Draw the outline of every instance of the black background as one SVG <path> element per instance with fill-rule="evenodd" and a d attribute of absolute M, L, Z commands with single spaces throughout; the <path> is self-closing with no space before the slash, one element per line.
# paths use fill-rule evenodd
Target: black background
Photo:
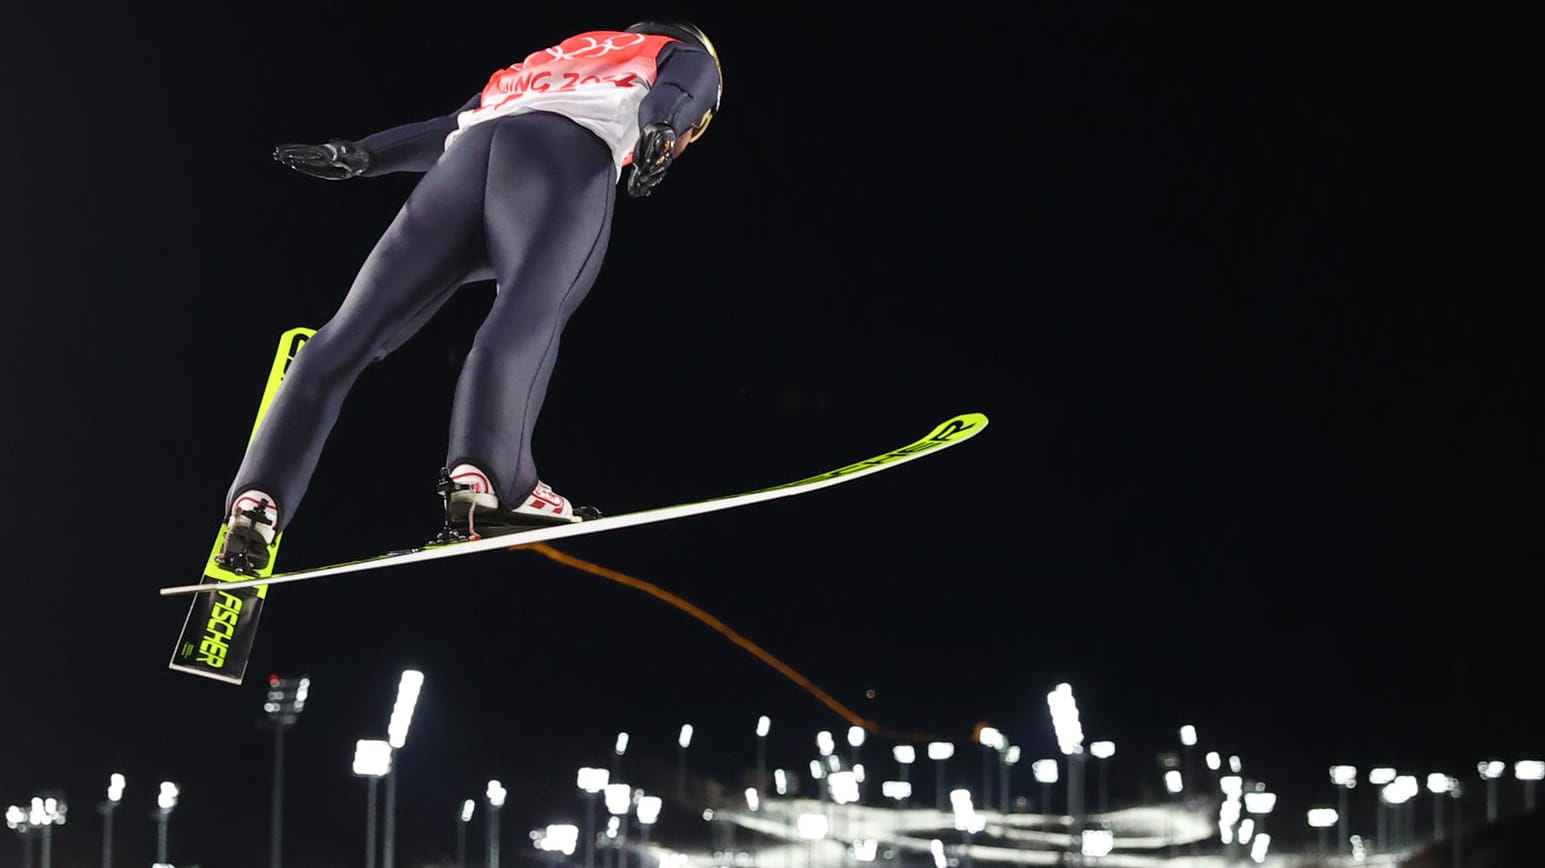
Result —
<path fill-rule="evenodd" d="M 1540 466 L 1536 356 L 1541 225 L 1531 122 L 1541 76 L 1526 64 L 1516 7 L 1062 4 L 904 11 L 888 4 L 635 7 L 588 3 L 547 9 L 495 3 L 406 8 L 55 6 L 10 12 L 0 33 L 1 276 L 6 300 L 5 498 L 10 541 L 0 641 L 8 672 L 0 722 L 0 802 L 57 789 L 72 805 L 55 853 L 70 865 L 95 857 L 95 804 L 111 770 L 129 774 L 119 858 L 150 861 L 155 781 L 171 777 L 185 789 L 170 835 L 178 863 L 266 865 L 268 744 L 255 727 L 266 673 L 310 674 L 313 700 L 290 738 L 288 848 L 304 865 L 357 865 L 364 786 L 348 773 L 354 739 L 383 737 L 399 670 L 418 666 L 427 680 L 401 767 L 399 861 L 411 866 L 450 851 L 455 807 L 497 776 L 512 790 L 505 822 L 515 860 L 526 828 L 580 816 L 574 768 L 607 763 L 614 733 L 632 732 L 639 784 L 674 761 L 676 728 L 695 724 L 690 767 L 728 779 L 751 764 L 757 715 L 773 716 L 770 762 L 803 768 L 818 729 L 847 725 L 810 695 L 690 617 L 634 591 L 525 553 L 485 555 L 274 590 L 245 688 L 170 673 L 164 666 L 187 607 L 154 589 L 197 580 L 278 333 L 325 321 L 415 176 L 326 184 L 270 161 L 273 144 L 353 137 L 454 109 L 496 68 L 574 32 L 678 13 L 711 33 L 725 62 L 723 112 L 651 200 L 619 199 L 609 262 L 568 331 L 535 442 L 544 480 L 613 514 L 783 482 L 899 446 L 955 412 L 986 412 L 991 427 L 961 448 L 820 494 L 567 542 L 564 551 L 666 588 L 703 607 L 878 725 L 965 740 L 980 720 L 1002 727 L 1033 758 L 1055 750 L 1044 694 L 1070 681 L 1089 736 L 1118 742 L 1111 784 L 1119 802 L 1161 793 L 1155 758 L 1185 722 L 1281 795 L 1288 839 L 1336 761 L 1473 777 L 1476 760 L 1540 754 L 1535 692 Z M 356 386 L 285 544 L 280 569 L 345 560 L 416 542 L 433 529 L 450 390 L 492 286 L 473 286 Z"/>

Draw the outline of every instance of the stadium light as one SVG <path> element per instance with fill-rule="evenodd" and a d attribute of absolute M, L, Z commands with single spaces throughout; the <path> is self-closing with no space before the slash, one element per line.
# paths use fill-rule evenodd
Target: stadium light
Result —
<path fill-rule="evenodd" d="M 393 750 L 404 748 L 424 680 L 423 674 L 419 670 L 407 669 L 400 674 L 396 697 L 387 726 L 388 744 Z M 384 810 L 385 822 L 385 831 L 383 843 L 383 868 L 395 868 L 397 774 L 393 768 L 385 775 L 386 801 Z"/>
<path fill-rule="evenodd" d="M 357 739 L 352 765 L 353 775 L 367 778 L 366 857 L 365 861 L 367 868 L 375 868 L 376 841 L 377 791 L 379 779 L 389 773 L 392 765 L 392 750 L 390 744 L 385 740 Z"/>
<path fill-rule="evenodd" d="M 466 868 L 466 829 L 474 814 L 475 802 L 471 799 L 465 799 L 460 806 L 457 816 L 457 849 L 457 868 Z"/>
<path fill-rule="evenodd" d="M 766 715 L 759 715 L 755 728 L 756 746 L 756 771 L 755 786 L 760 790 L 766 786 L 766 746 L 767 738 L 770 732 L 770 718 Z"/>
<path fill-rule="evenodd" d="M 641 841 L 640 848 L 642 864 L 647 864 L 649 849 L 650 828 L 658 821 L 662 803 L 661 797 L 643 794 L 641 790 L 634 802 L 634 808 L 636 819 L 640 825 Z"/>
<path fill-rule="evenodd" d="M 837 771 L 828 776 L 827 781 L 828 789 L 834 802 L 840 805 L 854 803 L 859 800 L 859 789 L 855 774 L 851 771 Z"/>
<path fill-rule="evenodd" d="M 594 858 L 596 796 L 606 790 L 610 782 L 608 770 L 602 768 L 590 767 L 581 767 L 576 774 L 576 786 L 586 793 L 585 846 L 585 868 L 593 868 Z"/>
<path fill-rule="evenodd" d="M 1099 789 L 1098 798 L 1098 812 L 1103 815 L 1108 812 L 1108 761 L 1115 755 L 1116 747 L 1113 741 L 1103 740 L 1089 743 L 1089 752 L 1098 762 Z"/>
<path fill-rule="evenodd" d="M 1357 769 L 1351 765 L 1332 765 L 1329 770 L 1331 782 L 1337 788 L 1338 806 L 1338 853 L 1344 855 L 1348 854 L 1350 845 L 1348 825 L 1348 809 L 1349 791 L 1357 785 Z"/>
<path fill-rule="evenodd" d="M 816 733 L 816 742 L 820 756 L 824 758 L 833 755 L 835 748 L 835 741 L 833 735 L 830 731 L 823 730 Z"/>
<path fill-rule="evenodd" d="M 1488 823 L 1496 822 L 1498 814 L 1498 807 L 1497 780 L 1502 777 L 1506 769 L 1505 763 L 1499 760 L 1486 760 L 1478 763 L 1477 768 L 1480 777 L 1486 781 L 1487 798 L 1486 803 L 1486 818 Z"/>
<path fill-rule="evenodd" d="M 678 798 L 685 798 L 686 780 L 686 751 L 690 745 L 694 730 L 690 722 L 681 726 L 677 737 L 678 754 L 676 794 Z"/>
<path fill-rule="evenodd" d="M 943 810 L 945 805 L 945 763 L 954 755 L 954 746 L 952 742 L 942 741 L 934 741 L 927 744 L 926 749 L 928 758 L 935 763 L 936 777 L 936 793 L 935 806 L 937 810 Z"/>
<path fill-rule="evenodd" d="M 103 817 L 102 868 L 111 868 L 113 853 L 113 823 L 116 810 L 122 799 L 126 785 L 125 775 L 113 772 L 110 776 L 105 800 L 99 808 Z"/>
<path fill-rule="evenodd" d="M 1535 805 L 1535 789 L 1538 782 L 1545 777 L 1545 761 L 1535 760 L 1520 760 L 1515 763 L 1514 770 L 1515 778 L 1524 782 L 1525 796 L 1525 811 L 1529 813 L 1533 812 Z"/>
<path fill-rule="evenodd" d="M 1070 684 L 1060 682 L 1046 697 L 1059 748 L 1063 754 L 1069 757 L 1067 794 L 1069 813 L 1072 818 L 1070 833 L 1076 837 L 1081 833 L 1083 825 L 1083 798 L 1084 734 L 1077 705 Z"/>
<path fill-rule="evenodd" d="M 911 786 L 909 782 L 909 766 L 916 761 L 917 752 L 914 746 L 909 744 L 899 744 L 892 747 L 892 756 L 898 765 L 900 782 L 907 783 L 906 791 L 908 796 L 899 800 L 901 808 L 906 809 L 911 793 Z"/>
<path fill-rule="evenodd" d="M 181 791 L 176 783 L 169 781 L 161 781 L 158 789 L 156 818 L 157 822 L 157 862 L 169 865 L 168 852 L 168 834 L 169 818 L 179 802 Z"/>
<path fill-rule="evenodd" d="M 1080 851 L 1083 856 L 1097 858 L 1102 858 L 1111 854 L 1114 848 L 1114 833 L 1109 829 L 1092 829 L 1083 831 L 1081 836 Z"/>
<path fill-rule="evenodd" d="M 1328 846 L 1329 829 L 1337 825 L 1340 819 L 1340 815 L 1336 809 L 1325 807 L 1318 807 L 1307 810 L 1307 824 L 1318 831 L 1320 856 L 1324 856 L 1327 852 Z"/>
<path fill-rule="evenodd" d="M 487 857 L 487 868 L 498 868 L 500 856 L 499 848 L 500 840 L 498 820 L 500 810 L 506 802 L 508 792 L 497 778 L 488 781 L 485 790 L 485 799 L 489 807 L 489 816 L 486 847 Z"/>

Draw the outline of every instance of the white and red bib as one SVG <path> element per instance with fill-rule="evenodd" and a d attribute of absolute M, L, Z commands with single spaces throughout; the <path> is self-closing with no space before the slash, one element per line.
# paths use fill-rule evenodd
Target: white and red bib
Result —
<path fill-rule="evenodd" d="M 618 175 L 631 158 L 638 135 L 638 108 L 657 76 L 656 58 L 671 37 L 616 31 L 590 31 L 567 38 L 559 44 L 534 53 L 521 62 L 495 72 L 482 92 L 481 106 L 458 115 L 458 129 L 446 137 L 447 149 L 463 130 L 490 119 L 540 110 L 564 115 L 595 133 L 610 147 Z"/>

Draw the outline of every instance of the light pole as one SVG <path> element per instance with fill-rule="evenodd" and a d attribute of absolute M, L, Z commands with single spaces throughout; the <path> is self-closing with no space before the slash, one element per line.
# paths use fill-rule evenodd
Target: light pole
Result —
<path fill-rule="evenodd" d="M 682 725 L 679 731 L 677 742 L 678 746 L 677 791 L 677 799 L 684 799 L 686 788 L 686 751 L 690 745 L 693 733 L 693 727 L 690 723 Z"/>
<path fill-rule="evenodd" d="M 1171 860 L 1175 855 L 1175 845 L 1173 837 L 1174 818 L 1176 803 L 1184 789 L 1184 774 L 1179 770 L 1171 768 L 1166 770 L 1163 775 L 1164 786 L 1169 797 L 1166 814 L 1165 829 L 1165 839 Z"/>
<path fill-rule="evenodd" d="M 284 786 L 284 737 L 288 729 L 296 723 L 308 697 L 310 681 L 309 677 L 283 678 L 270 674 L 264 707 L 265 717 L 259 721 L 260 728 L 269 729 L 273 734 L 269 868 L 280 868 L 282 861 L 283 796 Z"/>
<path fill-rule="evenodd" d="M 857 772 L 862 769 L 861 749 L 866 737 L 866 732 L 861 726 L 849 726 L 847 733 L 847 739 L 850 749 L 850 767 Z M 859 786 L 858 804 L 862 804 L 862 780 L 858 780 Z"/>
<path fill-rule="evenodd" d="M 126 784 L 125 776 L 120 773 L 113 773 L 110 778 L 106 799 L 100 807 L 103 818 L 103 838 L 101 863 L 103 868 L 111 868 L 113 845 L 112 841 L 114 816 L 117 808 L 121 802 Z"/>
<path fill-rule="evenodd" d="M 1432 773 L 1427 776 L 1426 787 L 1433 797 L 1433 830 L 1432 841 L 1436 842 L 1442 840 L 1444 833 L 1444 801 L 1448 798 L 1448 794 L 1457 782 L 1454 778 L 1442 773 Z"/>
<path fill-rule="evenodd" d="M 465 799 L 462 804 L 457 816 L 456 837 L 457 868 L 466 868 L 466 829 L 473 816 L 475 808 L 475 802 L 471 799 Z"/>
<path fill-rule="evenodd" d="M 1545 761 L 1535 760 L 1522 760 L 1516 762 L 1514 767 L 1515 777 L 1524 783 L 1525 811 L 1532 813 L 1535 807 L 1535 788 L 1538 782 L 1545 777 Z"/>
<path fill-rule="evenodd" d="M 1339 815 L 1336 809 L 1325 807 L 1310 808 L 1307 813 L 1307 821 L 1309 826 L 1318 830 L 1319 846 L 1319 853 L 1320 857 L 1327 856 L 1329 829 L 1338 823 Z"/>
<path fill-rule="evenodd" d="M 902 809 L 908 808 L 911 792 L 911 787 L 909 779 L 909 769 L 916 759 L 916 752 L 915 747 L 909 744 L 893 745 L 892 754 L 898 765 L 899 773 L 899 782 L 907 785 L 903 788 L 898 788 L 896 792 L 905 792 L 898 800 Z"/>
<path fill-rule="evenodd" d="M 1061 683 L 1047 694 L 1047 701 L 1059 747 L 1062 753 L 1068 757 L 1068 803 L 1071 820 L 1070 834 L 1073 841 L 1080 840 L 1083 824 L 1083 792 L 1084 735 L 1076 702 L 1069 684 Z"/>
<path fill-rule="evenodd" d="M 1005 818 L 1011 812 L 1010 789 L 1011 771 L 1021 758 L 1021 748 L 1017 745 L 1007 745 L 1000 755 L 1002 766 L 1000 770 L 1000 809 Z"/>
<path fill-rule="evenodd" d="M 758 718 L 755 730 L 756 740 L 756 768 L 757 772 L 755 784 L 759 791 L 765 790 L 766 762 L 766 740 L 770 732 L 770 718 L 766 715 L 762 715 Z"/>
<path fill-rule="evenodd" d="M 978 727 L 976 733 L 976 740 L 981 747 L 982 761 L 982 808 L 983 812 L 991 810 L 991 795 L 992 791 L 991 780 L 992 762 L 995 751 L 1001 751 L 1006 745 L 1006 740 L 1001 731 L 992 726 L 985 725 Z"/>
<path fill-rule="evenodd" d="M 649 833 L 653 825 L 657 822 L 662 805 L 662 801 L 659 797 L 651 795 L 640 795 L 635 804 L 636 817 L 640 825 L 641 841 L 641 868 L 648 868 Z"/>
<path fill-rule="evenodd" d="M 1380 855 L 1386 852 L 1389 843 L 1387 830 L 1389 809 L 1383 790 L 1397 777 L 1395 769 L 1388 767 L 1377 767 L 1370 770 L 1367 781 L 1375 789 L 1378 811 L 1376 819 L 1375 846 Z"/>
<path fill-rule="evenodd" d="M 1270 837 L 1263 834 L 1266 827 L 1266 819 L 1274 809 L 1277 799 L 1276 795 L 1264 790 L 1264 785 L 1257 782 L 1255 790 L 1243 793 L 1243 803 L 1245 812 L 1253 816 L 1255 835 L 1269 841 Z M 1265 846 L 1258 844 L 1252 848 Z"/>
<path fill-rule="evenodd" d="M 31 835 L 32 827 L 28 821 L 29 817 L 27 810 L 17 805 L 9 805 L 5 815 L 8 828 L 15 832 L 21 840 L 22 852 L 22 868 L 30 868 L 32 863 L 31 844 Z"/>
<path fill-rule="evenodd" d="M 619 824 L 617 843 L 618 868 L 626 868 L 627 827 L 627 818 L 631 807 L 632 789 L 628 783 L 612 782 L 607 784 L 604 790 L 604 801 L 607 811 Z"/>
<path fill-rule="evenodd" d="M 499 829 L 498 825 L 499 811 L 505 803 L 507 792 L 498 779 L 488 781 L 485 793 L 486 800 L 489 808 L 488 815 L 486 854 L 487 868 L 499 868 Z"/>
<path fill-rule="evenodd" d="M 1481 778 L 1486 781 L 1486 819 L 1488 823 L 1496 822 L 1498 815 L 1497 781 L 1505 772 L 1506 765 L 1501 760 L 1489 760 L 1478 763 L 1478 772 Z"/>
<path fill-rule="evenodd" d="M 1049 818 L 1052 814 L 1051 805 L 1051 788 L 1058 781 L 1059 769 L 1055 759 L 1040 759 L 1032 763 L 1032 774 L 1036 781 L 1041 784 L 1042 796 L 1040 808 L 1042 814 Z"/>
<path fill-rule="evenodd" d="M 581 767 L 576 776 L 576 786 L 586 793 L 586 816 L 584 849 L 585 855 L 585 868 L 594 868 L 595 823 L 595 804 L 597 795 L 605 789 L 609 782 L 609 775 L 606 769 L 591 767 Z"/>
<path fill-rule="evenodd" d="M 1381 787 L 1380 799 L 1389 805 L 1391 841 L 1387 849 L 1391 851 L 1402 850 L 1408 843 L 1405 833 L 1405 813 L 1402 809 L 1405 804 L 1420 791 L 1413 776 L 1398 775 L 1395 779 Z"/>
<path fill-rule="evenodd" d="M 180 790 L 177 784 L 169 781 L 162 781 L 159 786 L 157 802 L 158 809 L 156 814 L 157 824 L 157 862 L 164 864 L 169 864 L 168 853 L 168 829 L 169 819 L 179 800 Z"/>
<path fill-rule="evenodd" d="M 353 774 L 367 779 L 367 807 L 365 829 L 365 868 L 375 868 L 377 836 L 376 831 L 378 780 L 390 772 L 392 761 L 392 750 L 388 741 L 380 740 L 357 739 L 352 766 Z"/>
<path fill-rule="evenodd" d="M 927 757 L 935 763 L 936 775 L 936 795 L 935 806 L 937 810 L 944 810 L 945 804 L 945 762 L 954 755 L 954 743 L 943 741 L 934 741 L 927 744 Z"/>
<path fill-rule="evenodd" d="M 1096 741 L 1089 745 L 1090 754 L 1099 761 L 1098 776 L 1099 781 L 1098 804 L 1098 810 L 1102 815 L 1108 813 L 1108 760 L 1114 756 L 1115 750 L 1115 744 L 1111 741 Z"/>
<path fill-rule="evenodd" d="M 409 669 L 401 673 L 396 697 L 388 724 L 388 744 L 395 751 L 404 747 L 424 678 L 420 671 Z M 385 833 L 383 848 L 383 868 L 394 868 L 395 859 L 396 771 L 394 762 L 386 777 Z"/>
<path fill-rule="evenodd" d="M 611 772 L 611 779 L 621 779 L 621 764 L 629 745 L 630 737 L 628 733 L 624 731 L 617 734 L 614 744 Z"/>
<path fill-rule="evenodd" d="M 1224 865 L 1233 864 L 1239 846 L 1247 842 L 1243 840 L 1245 827 L 1245 822 L 1249 822 L 1253 832 L 1253 821 L 1241 819 L 1242 809 L 1243 779 L 1237 774 L 1219 776 L 1218 786 L 1224 797 L 1219 812 L 1220 835 L 1224 846 Z"/>
<path fill-rule="evenodd" d="M 52 868 L 52 830 L 54 826 L 65 825 L 67 818 L 67 807 L 62 799 L 51 796 L 33 797 L 26 822 L 39 833 L 41 848 L 40 852 L 41 868 Z"/>
<path fill-rule="evenodd" d="M 1357 785 L 1357 769 L 1350 765 L 1336 765 L 1329 768 L 1331 782 L 1338 790 L 1338 845 L 1337 854 L 1346 856 L 1349 850 L 1348 811 L 1349 791 Z"/>
<path fill-rule="evenodd" d="M 568 824 L 551 824 L 540 830 L 533 830 L 530 836 L 535 847 L 539 850 L 562 855 L 554 857 L 556 864 L 563 864 L 562 856 L 569 856 L 574 852 L 579 831 L 575 826 Z"/>
<path fill-rule="evenodd" d="M 1194 791 L 1193 768 L 1194 770 L 1193 754 L 1198 741 L 1197 731 L 1194 725 L 1187 724 L 1179 728 L 1179 735 L 1182 746 L 1182 767 L 1183 785 L 1192 787 L 1188 792 Z"/>

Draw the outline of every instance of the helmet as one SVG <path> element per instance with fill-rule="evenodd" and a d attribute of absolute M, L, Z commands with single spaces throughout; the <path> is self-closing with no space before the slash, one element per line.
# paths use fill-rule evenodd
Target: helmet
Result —
<path fill-rule="evenodd" d="M 714 105 L 692 129 L 696 136 L 701 136 L 706 130 L 717 111 L 722 93 L 722 70 L 716 50 L 706 34 L 698 27 L 690 23 L 677 21 L 642 21 L 633 24 L 626 28 L 626 32 L 664 36 L 676 39 L 703 49 L 712 57 L 720 74 L 719 86 L 716 92 Z"/>

